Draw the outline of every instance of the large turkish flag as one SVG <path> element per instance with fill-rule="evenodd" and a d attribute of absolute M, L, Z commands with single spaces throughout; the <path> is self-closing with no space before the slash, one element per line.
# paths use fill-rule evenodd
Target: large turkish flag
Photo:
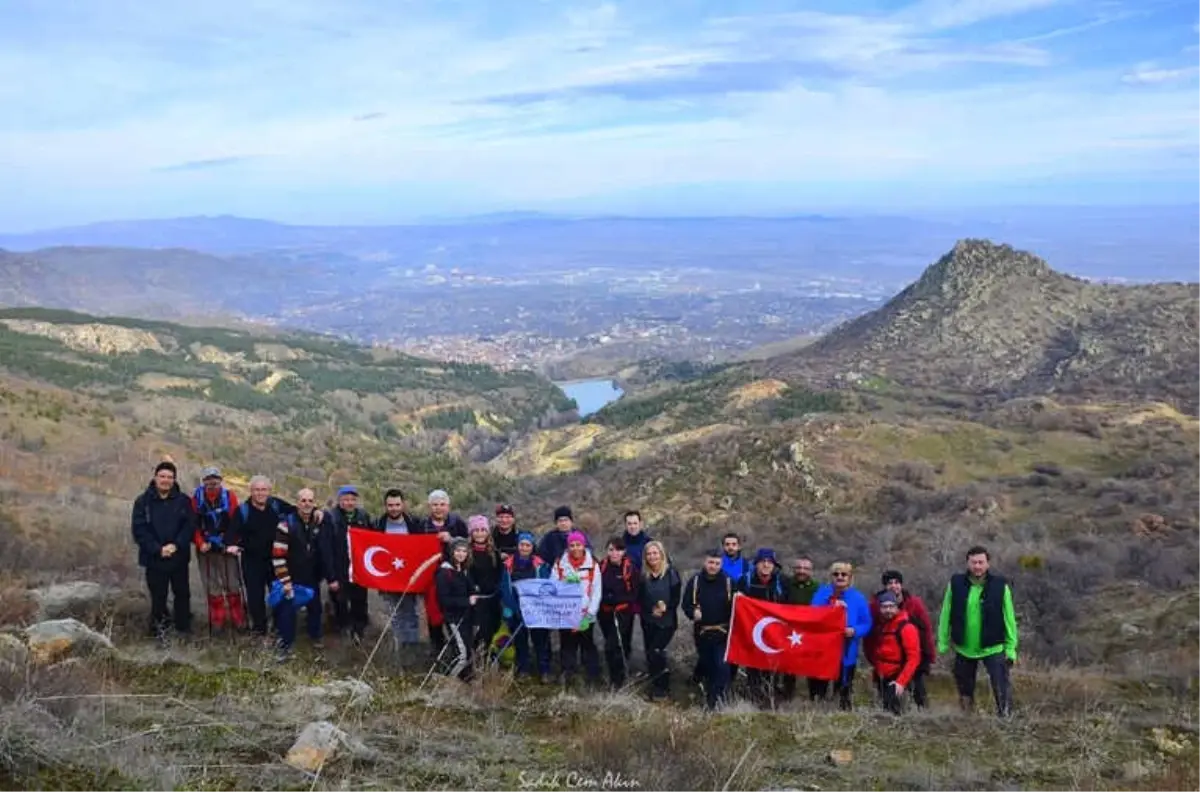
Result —
<path fill-rule="evenodd" d="M 740 593 L 735 595 L 726 653 L 726 662 L 749 668 L 825 680 L 835 680 L 840 677 L 846 620 L 845 609 L 837 606 L 807 606 L 773 603 L 755 599 Z"/>
<path fill-rule="evenodd" d="M 391 534 L 359 528 L 351 528 L 348 533 L 349 553 L 351 561 L 350 581 L 365 588 L 395 593 L 409 592 L 423 594 L 430 589 L 437 568 L 442 558 L 442 545 L 436 534 Z"/>

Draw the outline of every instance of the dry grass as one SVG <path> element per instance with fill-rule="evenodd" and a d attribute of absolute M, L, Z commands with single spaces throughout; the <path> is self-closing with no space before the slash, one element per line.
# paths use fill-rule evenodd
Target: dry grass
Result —
<path fill-rule="evenodd" d="M 596 788 L 619 779 L 629 789 L 751 789 L 774 788 L 867 789 L 1050 788 L 1071 789 L 1196 788 L 1196 714 L 1188 702 L 1162 690 L 1132 689 L 1108 677 L 1053 670 L 1022 671 L 1017 674 L 1018 716 L 1006 723 L 982 714 L 969 719 L 956 712 L 946 678 L 934 677 L 934 708 L 898 719 L 876 710 L 862 694 L 856 711 L 848 714 L 803 703 L 765 714 L 741 704 L 718 716 L 675 704 L 652 705 L 631 694 L 565 693 L 553 686 L 514 688 L 501 673 L 484 673 L 476 683 L 388 674 L 371 667 L 364 676 L 377 693 L 368 708 L 340 713 L 339 725 L 371 751 L 367 758 L 329 763 L 316 778 L 285 766 L 281 758 L 304 723 L 275 709 L 275 694 L 361 672 L 363 667 L 350 656 L 319 664 L 301 659 L 287 667 L 257 667 L 247 655 L 232 665 L 208 665 L 214 652 L 175 650 L 187 663 L 153 663 L 147 659 L 71 664 L 68 668 L 11 676 L 0 689 L 0 787 L 36 789 L 283 789 Z M 1164 750 L 1151 731 L 1156 728 L 1192 749 L 1174 754 Z M 851 764 L 838 768 L 826 761 L 830 750 L 849 748 L 855 753 Z"/>

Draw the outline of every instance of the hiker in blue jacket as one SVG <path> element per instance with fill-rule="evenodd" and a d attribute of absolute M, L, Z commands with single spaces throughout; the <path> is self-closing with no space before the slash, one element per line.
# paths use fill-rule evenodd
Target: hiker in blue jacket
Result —
<path fill-rule="evenodd" d="M 539 681 L 549 678 L 551 662 L 549 629 L 530 629 L 524 625 L 521 613 L 518 593 L 514 584 L 522 580 L 535 578 L 542 579 L 548 578 L 551 566 L 534 554 L 535 545 L 532 533 L 521 531 L 517 538 L 517 553 L 504 559 L 500 585 L 500 595 L 503 608 L 502 617 L 508 628 L 516 655 L 516 674 L 520 677 L 532 676 L 530 649 L 531 643 L 536 660 L 536 671 Z"/>
<path fill-rule="evenodd" d="M 849 562 L 839 561 L 830 566 L 831 583 L 823 584 L 815 593 L 811 605 L 816 606 L 834 605 L 846 608 L 845 646 L 843 651 L 841 676 L 834 684 L 834 690 L 839 694 L 839 708 L 850 711 L 853 680 L 855 674 L 860 645 L 863 638 L 871 631 L 872 623 L 868 599 L 860 592 L 851 587 L 853 580 L 853 567 Z M 824 700 L 829 694 L 829 681 L 809 679 L 808 684 L 811 700 Z"/>

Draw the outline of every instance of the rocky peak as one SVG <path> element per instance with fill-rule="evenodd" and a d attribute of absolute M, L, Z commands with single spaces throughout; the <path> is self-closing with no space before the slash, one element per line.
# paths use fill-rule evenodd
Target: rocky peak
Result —
<path fill-rule="evenodd" d="M 925 271 L 917 282 L 911 286 L 909 296 L 930 298 L 957 299 L 977 295 L 1019 280 L 1047 281 L 1065 277 L 1051 269 L 1045 261 L 1031 253 L 1016 250 L 1010 246 L 979 239 L 966 239 L 958 241 L 953 248 Z"/>

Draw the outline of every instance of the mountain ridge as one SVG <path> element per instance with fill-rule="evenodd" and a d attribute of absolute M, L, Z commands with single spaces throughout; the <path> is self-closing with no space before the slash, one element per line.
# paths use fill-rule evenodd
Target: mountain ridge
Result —
<path fill-rule="evenodd" d="M 1200 376 L 1196 313 L 1200 285 L 1175 282 L 1132 285 L 1098 284 L 1058 272 L 1038 256 L 985 240 L 962 240 L 881 308 L 845 322 L 809 346 L 761 362 L 762 375 L 833 384 L 851 379 L 881 378 L 910 386 L 1013 395 L 1043 393 L 1169 400 L 1194 414 L 1197 409 L 1196 383 Z"/>

